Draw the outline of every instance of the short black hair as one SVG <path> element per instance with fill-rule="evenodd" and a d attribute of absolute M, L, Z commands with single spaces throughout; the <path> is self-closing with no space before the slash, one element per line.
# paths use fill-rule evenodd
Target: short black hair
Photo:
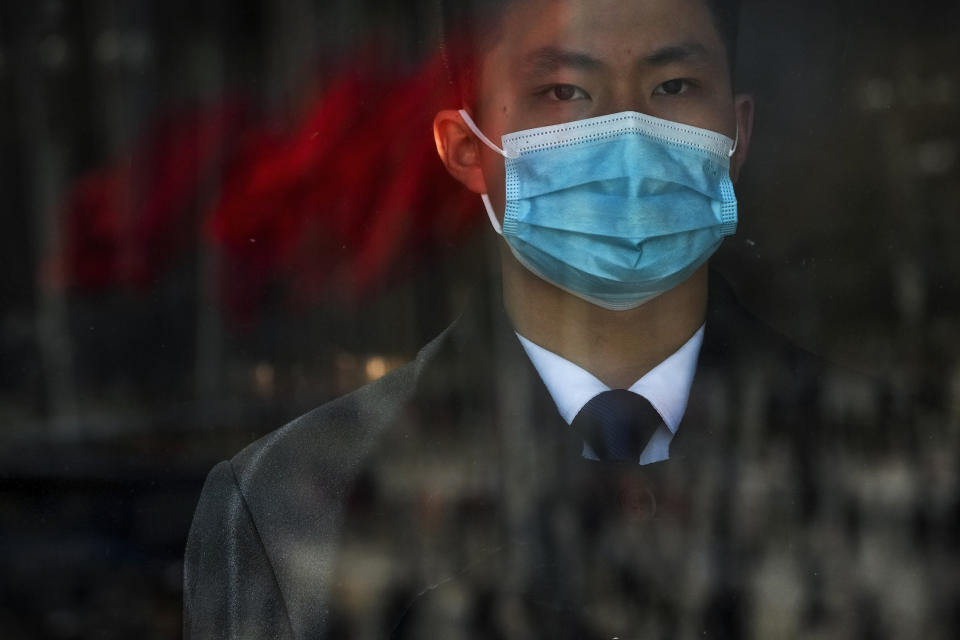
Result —
<path fill-rule="evenodd" d="M 476 56 L 496 33 L 499 26 L 499 19 L 507 7 L 518 0 L 439 0 L 440 20 L 442 31 L 442 48 L 451 81 L 455 86 L 459 95 L 469 104 L 473 102 L 473 89 L 475 85 L 475 64 Z M 740 0 L 704 0 L 711 11 L 718 31 L 725 46 L 731 75 L 734 67 L 739 24 Z"/>

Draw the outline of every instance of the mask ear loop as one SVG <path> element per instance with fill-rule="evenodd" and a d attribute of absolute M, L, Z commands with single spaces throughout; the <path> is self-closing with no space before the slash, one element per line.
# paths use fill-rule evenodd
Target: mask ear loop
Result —
<path fill-rule="evenodd" d="M 488 194 L 484 193 L 481 197 L 483 203 L 487 214 L 492 226 L 497 234 L 502 236 L 502 226 L 496 216 Z"/>
<path fill-rule="evenodd" d="M 500 148 L 496 145 L 483 133 L 464 109 L 457 111 L 464 122 L 473 133 L 487 146 L 507 159 L 518 157 L 518 155 L 513 155 Z M 502 226 L 496 216 L 488 194 L 484 193 L 481 196 L 487 215 L 495 231 L 498 235 L 502 235 Z"/>
<path fill-rule="evenodd" d="M 736 133 L 735 136 L 735 140 L 733 146 L 728 153 L 728 157 L 732 158 L 735 154 L 738 147 L 739 139 L 739 123 L 737 123 Z"/>
<path fill-rule="evenodd" d="M 505 158 L 512 159 L 519 157 L 518 153 L 502 149 L 495 144 L 482 132 L 469 115 L 466 110 L 462 109 L 457 111 L 470 130 L 487 146 Z"/>

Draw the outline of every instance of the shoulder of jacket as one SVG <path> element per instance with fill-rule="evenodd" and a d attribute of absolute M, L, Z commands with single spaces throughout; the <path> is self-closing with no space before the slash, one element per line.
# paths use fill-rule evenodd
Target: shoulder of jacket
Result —
<path fill-rule="evenodd" d="M 372 382 L 312 410 L 250 444 L 231 459 L 230 465 L 245 495 L 266 474 L 280 474 L 291 479 L 294 474 L 321 475 L 335 475 L 349 468 L 364 456 L 378 433 L 392 422 L 412 398 L 424 367 L 433 360 L 450 332 L 448 328 L 420 350 L 413 360 Z"/>
<path fill-rule="evenodd" d="M 340 528 L 345 499 L 358 468 L 382 431 L 389 427 L 414 395 L 422 369 L 435 357 L 450 329 L 423 348 L 413 361 L 372 383 L 317 408 L 251 444 L 229 461 L 214 468 L 204 491 L 203 511 L 221 515 L 229 504 L 248 517 L 250 530 L 262 547 L 296 637 L 318 637 L 316 631 L 325 627 L 325 599 L 332 579 L 336 550 L 335 540 Z"/>

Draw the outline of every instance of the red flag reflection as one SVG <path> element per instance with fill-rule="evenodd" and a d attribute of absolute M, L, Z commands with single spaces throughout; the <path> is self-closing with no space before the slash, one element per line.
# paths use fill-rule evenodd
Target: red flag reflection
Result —
<path fill-rule="evenodd" d="M 145 285 L 162 276 L 177 254 L 190 246 L 197 202 L 203 212 L 204 240 L 219 248 L 223 256 L 221 278 L 227 300 L 237 309 L 252 309 L 268 287 L 279 285 L 298 300 L 337 299 L 354 301 L 401 274 L 410 274 L 410 266 L 461 240 L 483 218 L 477 214 L 477 199 L 447 175 L 435 152 L 430 123 L 437 109 L 459 106 L 439 56 L 406 73 L 386 72 L 362 60 L 342 69 L 308 107 L 301 122 L 292 132 L 279 133 L 266 127 L 240 127 L 242 111 L 226 107 L 172 121 L 149 138 L 133 166 L 123 162 L 85 178 L 75 187 L 68 205 L 67 283 L 85 290 L 129 284 Z M 205 185 L 218 168 L 224 169 L 218 197 L 203 205 Z"/>

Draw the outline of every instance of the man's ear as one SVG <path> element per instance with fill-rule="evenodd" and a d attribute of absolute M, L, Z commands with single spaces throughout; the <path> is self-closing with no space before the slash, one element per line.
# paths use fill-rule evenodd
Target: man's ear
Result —
<path fill-rule="evenodd" d="M 734 102 L 738 131 L 738 138 L 737 147 L 730 164 L 730 173 L 732 181 L 737 183 L 741 170 L 745 163 L 749 152 L 753 126 L 755 104 L 752 96 L 745 94 L 735 96 Z"/>
<path fill-rule="evenodd" d="M 478 194 L 487 193 L 486 183 L 481 169 L 481 156 L 479 142 L 456 110 L 443 110 L 436 114 L 433 123 L 433 132 L 438 153 L 448 172 L 471 191 Z"/>

